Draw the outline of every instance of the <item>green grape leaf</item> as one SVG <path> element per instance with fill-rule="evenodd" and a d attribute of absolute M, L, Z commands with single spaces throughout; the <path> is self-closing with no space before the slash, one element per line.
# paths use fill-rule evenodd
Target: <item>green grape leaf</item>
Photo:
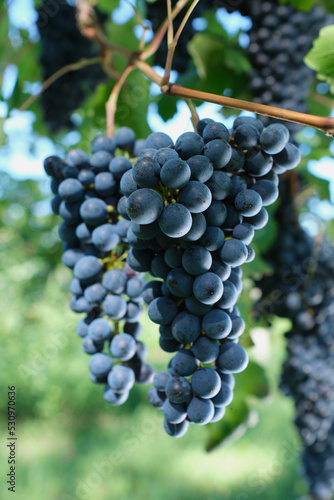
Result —
<path fill-rule="evenodd" d="M 329 85 L 331 93 L 334 93 L 334 24 L 321 29 L 319 37 L 314 42 L 312 48 L 306 56 L 304 60 L 307 65 L 312 69 L 317 72 L 317 76 L 319 79 L 324 81 Z"/>
<path fill-rule="evenodd" d="M 245 371 L 235 376 L 236 380 L 236 391 L 231 405 L 227 407 L 224 417 L 221 421 L 210 426 L 210 436 L 207 445 L 207 451 L 211 451 L 229 438 L 237 437 L 246 430 L 250 422 L 250 418 L 253 411 L 249 403 L 250 397 L 261 398 L 266 398 L 269 394 L 269 383 L 264 368 L 251 360 Z"/>
<path fill-rule="evenodd" d="M 287 3 L 293 7 L 297 8 L 299 10 L 308 11 L 316 2 L 317 4 L 317 0 L 280 0 L 280 3 L 287 4 Z"/>

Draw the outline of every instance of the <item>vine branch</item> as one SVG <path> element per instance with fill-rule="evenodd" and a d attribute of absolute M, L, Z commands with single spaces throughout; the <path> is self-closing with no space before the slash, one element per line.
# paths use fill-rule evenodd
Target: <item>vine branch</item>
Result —
<path fill-rule="evenodd" d="M 32 95 L 23 103 L 19 109 L 20 111 L 24 111 L 28 109 L 42 93 L 46 90 L 57 80 L 64 75 L 70 72 L 79 70 L 89 66 L 103 62 L 103 58 L 100 56 L 88 59 L 82 59 L 75 63 L 69 64 L 61 68 L 48 78 L 44 82 L 41 87 L 40 91 L 36 94 Z"/>
<path fill-rule="evenodd" d="M 115 120 L 115 115 L 117 107 L 117 102 L 122 88 L 128 76 L 133 70 L 136 67 L 133 65 L 128 65 L 125 69 L 119 79 L 115 84 L 108 100 L 106 103 L 106 110 L 107 132 L 107 136 L 111 138 L 113 137 L 114 128 Z"/>

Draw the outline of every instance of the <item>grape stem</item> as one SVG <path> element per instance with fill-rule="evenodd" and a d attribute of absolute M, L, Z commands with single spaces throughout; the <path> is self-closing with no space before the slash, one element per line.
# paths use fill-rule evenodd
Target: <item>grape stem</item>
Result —
<path fill-rule="evenodd" d="M 130 65 L 126 67 L 119 79 L 115 84 L 108 100 L 106 103 L 106 110 L 107 132 L 107 136 L 111 138 L 113 137 L 115 121 L 115 117 L 119 95 L 126 80 L 128 76 L 135 68 L 135 66 L 130 64 Z"/>
<path fill-rule="evenodd" d="M 140 60 L 145 60 L 152 56 L 158 49 L 167 31 L 168 27 L 168 16 L 159 28 L 150 44 L 146 48 L 139 56 Z M 171 13 L 171 20 L 173 21 L 186 4 L 187 4 L 188 0 L 179 0 L 176 4 L 174 8 Z"/>
<path fill-rule="evenodd" d="M 185 101 L 189 108 L 191 113 L 191 119 L 194 129 L 195 132 L 197 132 L 197 126 L 200 119 L 197 112 L 196 107 L 191 99 L 187 98 L 186 97 Z"/>
<path fill-rule="evenodd" d="M 57 80 L 64 75 L 70 72 L 79 70 L 92 65 L 99 64 L 103 62 L 103 57 L 101 56 L 91 58 L 84 58 L 74 63 L 69 64 L 61 68 L 44 81 L 38 93 L 32 95 L 20 106 L 19 110 L 24 111 L 28 109 L 42 93 L 46 90 Z"/>
<path fill-rule="evenodd" d="M 173 39 L 171 41 L 172 30 L 170 35 L 168 31 L 168 50 L 163 81 L 163 85 L 168 84 L 170 80 L 170 73 L 172 68 L 172 64 L 175 50 L 176 47 L 182 32 L 185 26 L 188 21 L 190 16 L 197 4 L 198 4 L 199 0 L 193 0 L 192 4 L 187 11 Z M 169 2 L 171 0 L 166 0 Z"/>

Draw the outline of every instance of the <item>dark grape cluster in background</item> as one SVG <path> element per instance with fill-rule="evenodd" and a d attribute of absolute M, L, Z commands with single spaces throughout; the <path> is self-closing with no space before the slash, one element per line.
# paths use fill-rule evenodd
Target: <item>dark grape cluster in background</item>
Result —
<path fill-rule="evenodd" d="M 75 8 L 63 2 L 56 2 L 53 7 L 48 0 L 44 0 L 38 12 L 37 26 L 41 37 L 40 44 L 41 48 L 40 61 L 42 68 L 44 81 L 60 69 L 69 64 L 75 63 L 84 58 L 91 58 L 97 56 L 98 52 L 90 40 L 81 35 L 76 23 Z M 54 82 L 41 96 L 41 102 L 45 121 L 54 133 L 65 127 L 72 128 L 71 115 L 80 105 L 86 96 L 100 83 L 106 78 L 100 63 L 75 71 L 69 72 Z M 96 10 L 102 23 L 108 17 Z"/>
<path fill-rule="evenodd" d="M 77 313 L 84 313 L 85 317 L 77 324 L 77 333 L 82 339 L 82 349 L 91 356 L 89 364 L 91 381 L 98 384 L 105 384 L 104 397 L 110 404 L 117 405 L 125 402 L 134 383 L 149 383 L 153 375 L 153 368 L 144 361 L 148 351 L 143 343 L 138 340 L 141 334 L 141 327 L 138 321 L 143 309 L 142 293 L 145 283 L 141 275 L 124 264 L 128 248 L 127 232 L 131 223 L 118 217 L 117 206 L 122 195 L 120 191 L 120 180 L 124 172 L 131 169 L 131 163 L 127 156 L 141 146 L 141 141 L 135 141 L 135 136 L 131 128 L 119 128 L 113 140 L 101 135 L 92 142 L 92 154 L 90 158 L 82 150 L 74 149 L 69 152 L 64 160 L 54 156 L 48 157 L 44 163 L 45 172 L 52 178 L 51 187 L 53 193 L 52 208 L 54 212 L 62 217 L 63 221 L 59 228 L 59 234 L 64 243 L 62 261 L 68 268 L 73 269 L 74 276 L 70 288 L 73 295 L 70 302 L 71 309 Z M 114 155 L 119 151 L 125 154 Z"/>
<path fill-rule="evenodd" d="M 271 314 L 291 318 L 293 328 L 286 334 L 288 357 L 283 368 L 281 387 L 284 393 L 294 399 L 297 413 L 295 422 L 298 428 L 304 447 L 303 457 L 304 472 L 309 484 L 311 493 L 318 500 L 331 500 L 334 490 L 334 301 L 334 248 L 325 240 L 321 242 L 314 241 L 298 226 L 292 197 L 289 193 L 289 184 L 284 182 L 284 190 L 281 190 L 281 203 L 276 215 L 279 227 L 275 241 L 267 256 L 269 262 L 273 268 L 273 275 L 263 277 L 256 285 L 262 290 L 262 298 L 257 305 L 257 312 L 266 317 Z"/>
<path fill-rule="evenodd" d="M 304 58 L 311 48 L 313 41 L 318 35 L 322 27 L 333 22 L 333 17 L 329 16 L 323 9 L 316 7 L 304 12 L 299 11 L 288 5 L 282 4 L 275 0 L 263 1 L 256 0 L 251 2 L 243 2 L 241 7 L 242 13 L 250 16 L 252 21 L 252 27 L 248 33 L 250 38 L 250 43 L 248 51 L 252 67 L 250 74 L 250 89 L 254 96 L 254 101 L 264 104 L 289 109 L 300 112 L 307 112 L 307 99 L 314 76 L 314 72 L 305 65 Z M 287 123 L 287 126 L 291 132 L 296 132 L 301 127 L 297 124 Z M 261 117 L 265 124 L 269 123 L 270 119 L 266 117 Z"/>

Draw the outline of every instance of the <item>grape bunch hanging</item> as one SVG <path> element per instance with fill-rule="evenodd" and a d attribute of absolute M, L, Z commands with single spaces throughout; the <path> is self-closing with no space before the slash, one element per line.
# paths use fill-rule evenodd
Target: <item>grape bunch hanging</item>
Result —
<path fill-rule="evenodd" d="M 300 159 L 299 149 L 289 142 L 289 132 L 285 126 L 275 123 L 265 129 L 261 121 L 247 117 L 240 117 L 235 120 L 232 130 L 210 119 L 200 120 L 196 132 L 185 132 L 174 142 L 167 134 L 154 132 L 145 140 L 137 140 L 133 131 L 126 127 L 118 129 L 113 140 L 100 135 L 92 143 L 92 155 L 90 159 L 82 150 L 74 149 L 64 159 L 50 157 L 45 160 L 45 172 L 52 177 L 53 209 L 64 220 L 59 229 L 64 245 L 63 261 L 73 272 L 71 308 L 74 312 L 86 314 L 78 325 L 78 333 L 83 339 L 83 350 L 91 356 L 89 364 L 92 382 L 104 385 L 104 399 L 115 406 L 125 402 L 134 383 L 154 383 L 148 394 L 151 404 L 163 411 L 165 431 L 171 436 L 180 437 L 186 432 L 190 422 L 202 425 L 220 420 L 233 397 L 234 374 L 245 369 L 248 361 L 247 352 L 238 342 L 246 326 L 236 305 L 242 286 L 242 264 L 253 260 L 256 254 L 250 245 L 256 230 L 264 227 L 268 219 L 266 208 L 278 198 L 278 175 L 296 167 Z M 147 350 L 139 340 L 141 329 L 138 321 L 145 301 L 148 306 L 149 319 L 159 325 L 161 349 L 174 355 L 165 371 L 153 375 L 153 370 L 145 361 Z M 145 283 L 143 273 L 149 273 L 154 279 Z"/>
<path fill-rule="evenodd" d="M 281 387 L 284 393 L 294 399 L 296 410 L 296 424 L 304 446 L 303 457 L 304 473 L 309 483 L 311 493 L 319 500 L 331 500 L 334 489 L 334 449 L 333 445 L 334 431 L 334 335 L 333 331 L 334 311 L 333 305 L 334 291 L 334 249 L 326 239 L 320 244 L 310 238 L 298 225 L 293 201 L 288 182 L 284 182 L 284 188 L 281 192 L 281 203 L 277 211 L 276 216 L 279 226 L 274 244 L 266 256 L 273 269 L 273 274 L 264 277 L 256 283 L 263 294 L 255 310 L 266 318 L 271 314 L 291 318 L 293 328 L 286 334 L 288 357 L 284 364 Z"/>
<path fill-rule="evenodd" d="M 304 58 L 311 48 L 313 41 L 318 35 L 321 28 L 328 24 L 333 23 L 333 16 L 329 16 L 323 9 L 316 7 L 306 12 L 299 11 L 290 6 L 272 0 L 263 2 L 258 1 L 244 2 L 241 6 L 242 13 L 251 16 L 252 26 L 248 33 L 250 40 L 248 52 L 253 68 L 249 75 L 250 89 L 254 96 L 254 102 L 294 110 L 300 112 L 308 112 L 307 99 L 314 76 L 314 72 L 304 64 Z M 292 134 L 300 129 L 299 125 L 290 122 L 286 124 Z M 260 117 L 267 125 L 270 121 L 269 117 Z"/>

